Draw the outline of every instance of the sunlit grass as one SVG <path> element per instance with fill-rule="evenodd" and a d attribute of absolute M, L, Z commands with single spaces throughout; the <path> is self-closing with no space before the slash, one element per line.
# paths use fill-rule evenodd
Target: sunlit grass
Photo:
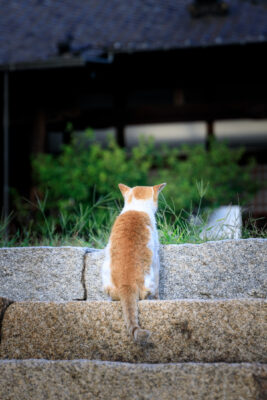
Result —
<path fill-rule="evenodd" d="M 92 206 L 84 207 L 81 205 L 76 209 L 70 213 L 64 211 L 55 216 L 48 214 L 46 208 L 46 196 L 43 200 L 37 199 L 36 205 L 30 204 L 35 207 L 38 214 L 38 222 L 31 218 L 27 224 L 14 232 L 14 228 L 8 231 L 8 226 L 12 225 L 13 213 L 7 219 L 1 218 L 0 225 L 0 247 L 52 246 L 71 246 L 101 248 L 106 246 L 114 220 L 119 213 L 121 207 L 109 196 L 105 196 L 95 201 Z M 157 221 L 160 243 L 165 244 L 202 243 L 206 241 L 202 233 L 205 228 L 208 217 L 207 213 L 200 212 L 200 205 L 196 213 L 192 211 L 176 210 L 173 204 L 168 204 L 162 194 L 157 215 Z M 242 238 L 249 238 L 254 237 L 263 238 L 267 238 L 267 233 L 266 229 L 259 229 L 255 221 L 251 217 L 242 229 Z M 205 191 L 200 188 L 200 204 Z M 209 237 L 209 240 L 218 240 L 218 237 Z"/>

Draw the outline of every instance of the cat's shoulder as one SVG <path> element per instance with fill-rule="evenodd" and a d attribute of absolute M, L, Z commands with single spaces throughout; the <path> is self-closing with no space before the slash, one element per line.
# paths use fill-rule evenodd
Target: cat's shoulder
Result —
<path fill-rule="evenodd" d="M 124 212 L 117 217 L 115 221 L 115 225 L 118 224 L 130 224 L 133 228 L 136 225 L 140 226 L 141 225 L 147 225 L 151 226 L 151 220 L 149 214 L 144 211 L 133 210 L 129 210 Z"/>

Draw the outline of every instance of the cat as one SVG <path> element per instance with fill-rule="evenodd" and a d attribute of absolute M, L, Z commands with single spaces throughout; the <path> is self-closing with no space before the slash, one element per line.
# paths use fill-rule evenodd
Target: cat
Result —
<path fill-rule="evenodd" d="M 138 315 L 137 300 L 146 298 L 150 295 L 158 300 L 159 296 L 159 254 L 158 256 L 159 243 L 155 217 L 158 205 L 158 195 L 165 186 L 166 182 L 155 186 L 138 186 L 131 188 L 123 184 L 118 185 L 121 192 L 124 198 L 124 206 L 120 214 L 116 219 L 112 228 L 108 244 L 105 250 L 105 258 L 102 269 L 102 278 L 104 290 L 112 299 L 121 301 L 123 313 L 127 328 L 134 341 L 144 345 L 150 336 L 150 331 L 140 328 L 138 321 Z"/>

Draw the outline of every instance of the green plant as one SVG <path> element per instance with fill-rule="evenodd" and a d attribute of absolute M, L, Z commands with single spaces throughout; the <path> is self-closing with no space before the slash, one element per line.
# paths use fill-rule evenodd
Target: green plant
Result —
<path fill-rule="evenodd" d="M 258 183 L 252 180 L 251 171 L 255 164 L 252 159 L 247 165 L 239 165 L 244 152 L 243 148 L 235 149 L 231 149 L 224 143 L 213 140 L 210 143 L 210 149 L 208 153 L 203 145 L 192 146 L 184 145 L 179 149 L 167 150 L 165 167 L 158 170 L 157 179 L 168 182 L 165 192 L 166 199 L 171 199 L 175 205 L 176 209 L 196 210 L 199 205 L 199 196 L 203 198 L 201 206 L 204 207 L 214 208 L 220 205 L 237 204 L 243 205 L 249 201 L 258 188 Z M 206 195 L 201 196 L 201 191 Z"/>
<path fill-rule="evenodd" d="M 106 240 L 111 222 L 122 204 L 122 197 L 117 186 L 120 182 L 130 186 L 156 184 L 166 181 L 167 185 L 164 191 L 166 202 L 161 204 L 159 222 L 163 233 L 161 237 L 165 242 L 199 237 L 199 226 L 190 227 L 190 218 L 194 214 L 204 221 L 209 210 L 220 205 L 232 203 L 246 204 L 257 189 L 257 184 L 251 178 L 252 161 L 246 166 L 240 164 L 244 149 L 232 150 L 224 143 L 212 140 L 208 153 L 203 145 L 172 148 L 166 145 L 159 147 L 155 146 L 153 139 L 146 140 L 141 138 L 139 144 L 130 151 L 119 147 L 113 137 L 109 138 L 108 145 L 104 147 L 95 142 L 92 130 L 88 130 L 81 136 L 74 135 L 70 144 L 64 146 L 60 155 L 42 154 L 32 160 L 36 192 L 36 201 L 23 201 L 17 192 L 13 191 L 13 197 L 16 208 L 16 232 L 13 227 L 13 238 L 23 237 L 26 244 L 45 240 L 46 244 L 67 239 L 87 241 L 101 247 Z"/>
<path fill-rule="evenodd" d="M 64 146 L 61 154 L 56 157 L 49 154 L 42 154 L 35 158 L 32 163 L 34 172 L 34 177 L 40 193 L 49 192 L 48 203 L 48 207 L 60 210 L 71 210 L 79 204 L 88 205 L 92 205 L 95 200 L 112 193 L 112 198 L 117 199 L 121 198 L 119 191 L 115 190 L 119 182 L 125 182 L 130 185 L 138 185 L 147 184 L 148 176 L 148 172 L 151 167 L 152 157 L 149 149 L 149 145 L 142 142 L 133 150 L 130 157 L 128 157 L 126 150 L 119 147 L 111 136 L 109 139 L 108 146 L 105 148 L 93 141 L 93 131 L 87 130 L 82 138 L 72 140 L 71 144 Z"/>
<path fill-rule="evenodd" d="M 6 230 L 12 216 L 0 219 L 0 247 L 24 246 L 38 246 L 42 245 L 51 246 L 61 246 L 67 245 L 89 247 L 104 248 L 107 243 L 113 223 L 120 210 L 116 202 L 112 201 L 107 197 L 96 202 L 93 206 L 84 208 L 81 204 L 70 213 L 64 211 L 60 212 L 56 220 L 51 216 L 47 207 L 47 197 L 43 202 L 39 199 L 31 206 L 35 208 L 35 212 L 36 220 L 30 219 L 28 224 L 14 230 L 14 226 L 9 231 L 9 236 Z M 160 200 L 160 206 L 157 215 L 157 219 L 160 242 L 164 244 L 201 243 L 206 241 L 201 234 L 204 228 L 208 215 L 203 216 L 203 213 L 195 215 L 185 210 L 176 210 L 174 205 L 168 203 L 161 193 Z M 267 238 L 267 233 L 266 229 L 259 229 L 256 225 L 256 221 L 249 218 L 243 229 L 243 238 L 256 237 Z M 217 237 L 210 237 L 209 240 L 215 240 Z M 193 222 L 197 219 L 197 223 Z"/>
<path fill-rule="evenodd" d="M 81 139 L 74 138 L 70 144 L 63 147 L 62 153 L 57 157 L 50 154 L 42 154 L 33 160 L 34 177 L 40 194 L 49 192 L 48 207 L 53 210 L 71 210 L 79 204 L 84 206 L 92 205 L 94 201 L 108 194 L 114 199 L 120 201 L 121 197 L 116 185 L 121 182 L 130 186 L 151 184 L 166 181 L 168 184 L 165 190 L 165 195 L 168 201 L 172 201 L 177 209 L 194 210 L 199 206 L 199 195 L 203 200 L 201 207 L 216 207 L 223 204 L 231 204 L 238 203 L 242 205 L 247 203 L 258 187 L 251 177 L 251 171 L 255 163 L 251 160 L 247 165 L 239 166 L 245 149 L 230 149 L 226 144 L 214 140 L 210 141 L 210 149 L 208 153 L 203 145 L 191 146 L 184 145 L 180 148 L 171 148 L 165 145 L 160 148 L 156 148 L 152 139 L 147 140 L 141 139 L 138 146 L 134 147 L 129 153 L 124 149 L 120 148 L 112 137 L 109 138 L 108 146 L 104 147 L 94 141 L 94 136 L 92 130 L 87 130 Z M 205 196 L 200 194 L 201 190 L 205 192 Z"/>

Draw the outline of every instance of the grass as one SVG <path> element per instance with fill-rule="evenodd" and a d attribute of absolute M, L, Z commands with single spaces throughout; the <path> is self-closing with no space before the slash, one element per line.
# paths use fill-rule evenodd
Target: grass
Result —
<path fill-rule="evenodd" d="M 48 216 L 46 209 L 46 198 L 41 202 L 38 198 L 36 204 L 30 204 L 31 207 L 35 209 L 34 217 L 28 219 L 27 223 L 21 224 L 22 228 L 14 230 L 12 222 L 16 215 L 12 214 L 6 219 L 2 218 L 0 222 L 0 247 L 13 247 L 17 246 L 21 247 L 32 246 L 76 246 L 85 247 L 104 248 L 108 241 L 111 228 L 116 217 L 120 213 L 121 206 L 111 199 L 109 195 L 94 202 L 93 206 L 84 207 L 80 206 L 70 214 L 63 212 L 53 216 Z M 193 215 L 192 211 L 188 212 L 184 210 L 176 211 L 173 205 L 168 204 L 163 196 L 161 196 L 160 205 L 157 215 L 157 221 L 160 243 L 166 244 L 201 243 L 206 242 L 203 232 L 208 216 L 200 212 L 200 206 L 197 212 L 197 215 Z M 267 233 L 265 229 L 259 229 L 256 223 L 257 221 L 250 218 L 242 230 L 242 238 L 249 238 L 254 237 L 263 238 L 267 238 Z M 209 240 L 218 240 L 220 237 L 209 237 Z M 10 228 L 8 235 L 7 228 Z"/>

